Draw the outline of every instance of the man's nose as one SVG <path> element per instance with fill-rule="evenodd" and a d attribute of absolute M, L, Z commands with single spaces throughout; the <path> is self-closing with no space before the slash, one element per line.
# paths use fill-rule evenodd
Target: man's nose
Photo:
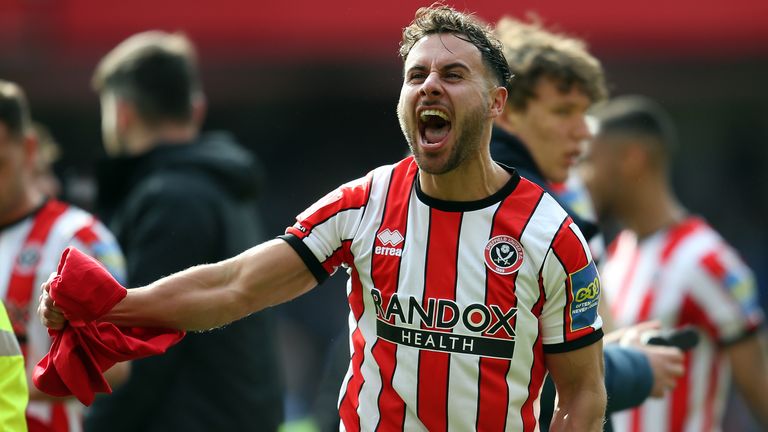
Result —
<path fill-rule="evenodd" d="M 432 73 L 428 74 L 421 86 L 420 91 L 420 95 L 430 97 L 440 96 L 443 92 L 442 86 L 440 80 L 440 78 L 437 72 Z"/>
<path fill-rule="evenodd" d="M 586 116 L 578 116 L 578 118 L 574 120 L 575 122 L 573 126 L 572 132 L 575 138 L 579 140 L 586 140 L 592 138 L 592 132 L 591 132 L 587 122 Z"/>

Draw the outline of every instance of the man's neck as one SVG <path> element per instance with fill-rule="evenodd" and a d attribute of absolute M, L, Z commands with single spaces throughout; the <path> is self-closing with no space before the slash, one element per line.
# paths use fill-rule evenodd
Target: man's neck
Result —
<path fill-rule="evenodd" d="M 19 203 L 11 210 L 0 215 L 0 226 L 4 226 L 8 224 L 21 219 L 33 212 L 36 209 L 41 206 L 45 199 L 44 195 L 31 187 L 28 187 Z"/>
<path fill-rule="evenodd" d="M 155 130 L 140 130 L 128 136 L 128 150 L 130 155 L 140 155 L 149 152 L 159 145 L 183 145 L 191 142 L 198 136 L 198 128 L 193 125 L 175 125 L 163 127 Z"/>
<path fill-rule="evenodd" d="M 492 195 L 499 190 L 509 181 L 511 174 L 490 159 L 490 157 L 487 153 L 474 159 L 467 159 L 459 167 L 445 174 L 435 175 L 419 171 L 419 180 L 421 189 L 424 193 L 434 198 L 447 201 L 476 201 Z"/>
<path fill-rule="evenodd" d="M 655 187 L 642 188 L 637 194 L 627 194 L 635 198 L 628 203 L 625 220 L 627 227 L 633 231 L 640 238 L 644 238 L 678 223 L 686 217 L 686 211 L 679 203 L 666 185 L 662 184 Z"/>

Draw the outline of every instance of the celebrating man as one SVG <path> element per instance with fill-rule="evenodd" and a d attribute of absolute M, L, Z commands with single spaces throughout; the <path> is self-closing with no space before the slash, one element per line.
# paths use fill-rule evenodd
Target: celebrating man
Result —
<path fill-rule="evenodd" d="M 546 371 L 552 374 L 559 396 L 551 430 L 600 431 L 606 400 L 603 378 L 601 328 L 595 284 L 599 278 L 583 237 L 568 215 L 541 188 L 491 160 L 489 149 L 492 124 L 505 108 L 510 71 L 499 44 L 488 29 L 470 17 L 442 5 L 419 9 L 413 22 L 404 30 L 400 53 L 404 61 L 404 80 L 396 113 L 414 156 L 374 170 L 365 177 L 343 185 L 300 214 L 283 237 L 255 247 L 231 259 L 214 264 L 194 267 L 133 291 L 103 318 L 121 324 L 208 330 L 305 293 L 342 266 L 348 269 L 352 358 L 341 388 L 340 413 L 344 429 L 419 430 L 536 430 L 537 400 Z M 48 327 L 62 327 L 65 318 L 45 293 L 39 313 Z"/>

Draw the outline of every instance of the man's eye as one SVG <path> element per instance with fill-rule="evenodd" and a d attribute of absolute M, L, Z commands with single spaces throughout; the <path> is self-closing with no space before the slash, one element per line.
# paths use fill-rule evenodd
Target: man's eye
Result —
<path fill-rule="evenodd" d="M 453 72 L 450 72 L 445 75 L 446 79 L 451 80 L 458 80 L 462 79 L 462 78 L 461 74 Z"/>
<path fill-rule="evenodd" d="M 426 75 L 422 73 L 413 73 L 415 74 L 410 74 L 408 77 L 408 82 L 419 82 L 424 80 Z"/>

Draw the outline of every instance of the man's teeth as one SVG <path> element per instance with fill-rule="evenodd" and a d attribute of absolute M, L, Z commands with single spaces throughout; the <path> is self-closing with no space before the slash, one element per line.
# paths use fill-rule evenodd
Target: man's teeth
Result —
<path fill-rule="evenodd" d="M 446 121 L 450 120 L 449 119 L 447 115 L 443 112 L 438 110 L 425 110 L 420 113 L 420 117 L 422 121 L 426 121 L 428 116 L 437 116 L 441 118 Z"/>

